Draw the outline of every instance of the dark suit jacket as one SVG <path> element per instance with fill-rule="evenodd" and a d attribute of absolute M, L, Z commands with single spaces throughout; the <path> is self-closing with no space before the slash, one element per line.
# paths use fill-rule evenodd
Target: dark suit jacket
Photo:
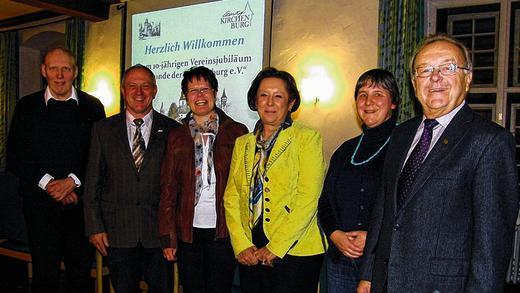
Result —
<path fill-rule="evenodd" d="M 109 243 L 110 247 L 123 248 L 134 247 L 140 242 L 145 248 L 160 247 L 157 219 L 157 214 L 160 192 L 160 171 L 169 128 L 179 127 L 178 123 L 154 111 L 151 132 L 140 173 L 135 166 L 128 140 L 125 112 L 119 114 L 98 122 L 93 127 L 91 144 L 85 189 L 85 201 L 84 206 L 86 231 L 87 235 L 104 232 L 108 234 Z"/>
<path fill-rule="evenodd" d="M 61 123 L 54 117 L 50 117 L 50 112 L 45 103 L 44 90 L 43 90 L 24 97 L 17 103 L 11 124 L 7 145 L 7 169 L 17 175 L 20 179 L 20 193 L 24 198 L 34 200 L 47 204 L 58 204 L 37 185 L 46 172 L 58 179 L 67 177 L 69 173 L 74 173 L 83 184 L 91 133 L 91 127 L 94 122 L 105 117 L 104 107 L 99 100 L 77 89 L 78 101 L 77 116 L 73 123 L 65 122 Z M 75 190 L 77 194 L 81 195 L 81 188 Z M 66 126 L 62 123 L 72 124 Z"/>
<path fill-rule="evenodd" d="M 494 123 L 485 120 L 465 105 L 455 116 L 419 169 L 409 194 L 400 210 L 396 210 L 396 194 L 398 178 L 414 136 L 421 122 L 420 116 L 398 126 L 394 132 L 386 157 L 381 190 L 374 210 L 365 252 L 369 258 L 362 270 L 361 279 L 372 280 L 372 292 L 381 292 L 387 280 L 388 292 L 503 292 L 503 287 L 518 207 L 517 171 L 515 161 L 515 146 L 512 136 L 505 130 Z"/>

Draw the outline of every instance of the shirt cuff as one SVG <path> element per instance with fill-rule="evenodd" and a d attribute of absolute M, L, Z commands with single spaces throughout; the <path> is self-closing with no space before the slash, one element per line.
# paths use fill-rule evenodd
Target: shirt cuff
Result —
<path fill-rule="evenodd" d="M 46 190 L 46 187 L 49 182 L 55 178 L 51 175 L 47 173 L 40 179 L 38 185 L 41 189 Z"/>
<path fill-rule="evenodd" d="M 80 187 L 81 186 L 81 182 L 77 176 L 72 173 L 71 172 L 68 176 L 68 177 L 73 179 L 76 185 L 76 187 Z"/>

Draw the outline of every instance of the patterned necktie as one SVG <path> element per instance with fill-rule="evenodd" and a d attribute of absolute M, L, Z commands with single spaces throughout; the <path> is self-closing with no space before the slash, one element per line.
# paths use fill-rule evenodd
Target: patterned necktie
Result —
<path fill-rule="evenodd" d="M 397 207 L 399 211 L 406 198 L 414 181 L 416 173 L 425 159 L 427 153 L 430 146 L 433 132 L 433 128 L 439 123 L 434 119 L 425 119 L 423 132 L 419 141 L 415 147 L 412 151 L 400 175 L 398 182 L 398 188 Z"/>
<path fill-rule="evenodd" d="M 146 148 L 144 139 L 141 132 L 141 127 L 143 123 L 143 119 L 136 119 L 133 121 L 136 126 L 136 131 L 133 138 L 132 143 L 132 154 L 134 159 L 135 165 L 138 171 L 139 172 L 143 162 L 144 158 L 144 152 Z"/>

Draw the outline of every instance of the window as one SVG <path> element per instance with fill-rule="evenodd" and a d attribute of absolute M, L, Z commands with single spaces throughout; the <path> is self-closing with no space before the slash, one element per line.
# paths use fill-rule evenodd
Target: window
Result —
<path fill-rule="evenodd" d="M 473 63 L 473 86 L 496 86 L 496 74 L 498 50 L 498 24 L 499 16 L 498 12 L 487 12 L 485 13 L 473 13 L 454 15 L 449 15 L 447 23 L 447 33 L 453 37 L 464 43 L 469 50 Z"/>
<path fill-rule="evenodd" d="M 509 63 L 508 87 L 520 87 L 520 2 L 512 2 L 511 8 L 510 27 L 512 31 L 509 38 Z"/>
<path fill-rule="evenodd" d="M 473 0 L 426 0 L 427 22 L 428 33 L 445 33 L 463 42 L 469 48 L 473 64 L 473 84 L 467 99 L 470 106 L 479 114 L 505 127 L 515 136 L 516 144 L 517 166 L 520 175 L 520 0 L 497 0 L 493 1 Z M 490 4 L 480 4 L 483 2 L 495 2 Z"/>
<path fill-rule="evenodd" d="M 489 117 L 497 123 L 509 128 L 511 124 L 511 116 L 513 111 L 509 108 L 512 103 L 508 101 L 513 93 L 520 93 L 520 0 L 497 0 L 493 1 L 471 0 L 427 0 L 427 11 L 428 33 L 445 33 L 457 39 L 466 45 L 469 49 L 473 65 L 473 84 L 467 99 L 471 107 L 481 112 L 487 109 L 484 116 Z M 486 1 L 488 4 L 479 4 Z"/>

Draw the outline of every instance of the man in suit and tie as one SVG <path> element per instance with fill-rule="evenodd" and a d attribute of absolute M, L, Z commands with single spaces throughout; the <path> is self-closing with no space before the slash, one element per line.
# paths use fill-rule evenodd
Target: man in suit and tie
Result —
<path fill-rule="evenodd" d="M 93 126 L 91 143 L 85 188 L 85 214 L 86 232 L 91 242 L 101 254 L 108 256 L 108 262 L 112 283 L 117 292 L 139 292 L 139 282 L 143 276 L 151 292 L 169 292 L 171 285 L 171 277 L 168 263 L 163 259 L 158 232 L 157 215 L 160 192 L 160 170 L 168 132 L 170 128 L 179 127 L 178 123 L 153 110 L 152 102 L 157 92 L 156 80 L 152 71 L 139 63 L 126 70 L 122 78 L 121 89 L 126 107 L 122 113 L 100 121 Z"/>
<path fill-rule="evenodd" d="M 358 292 L 451 292 L 503 292 L 505 279 L 518 207 L 517 173 L 515 159 L 515 144 L 512 136 L 502 127 L 481 117 L 472 111 L 465 100 L 472 80 L 472 67 L 470 55 L 463 44 L 446 36 L 435 35 L 426 38 L 416 51 L 411 63 L 412 82 L 418 99 L 422 106 L 424 115 L 410 120 L 396 127 L 388 149 L 383 170 L 382 187 L 374 208 L 365 251 L 368 259 L 362 270 Z"/>
<path fill-rule="evenodd" d="M 77 75 L 76 61 L 71 51 L 63 47 L 52 47 L 45 52 L 41 66 L 41 73 L 47 82 L 47 87 L 40 91 L 24 97 L 17 103 L 11 124 L 7 145 L 7 170 L 12 171 L 20 180 L 19 192 L 23 199 L 23 211 L 27 227 L 33 266 L 32 292 L 58 292 L 60 277 L 60 264 L 63 259 L 66 268 L 67 292 L 92 292 L 93 287 L 90 272 L 94 251 L 84 235 L 83 208 L 82 192 L 92 123 L 105 117 L 104 107 L 99 100 L 73 87 L 73 82 Z"/>

